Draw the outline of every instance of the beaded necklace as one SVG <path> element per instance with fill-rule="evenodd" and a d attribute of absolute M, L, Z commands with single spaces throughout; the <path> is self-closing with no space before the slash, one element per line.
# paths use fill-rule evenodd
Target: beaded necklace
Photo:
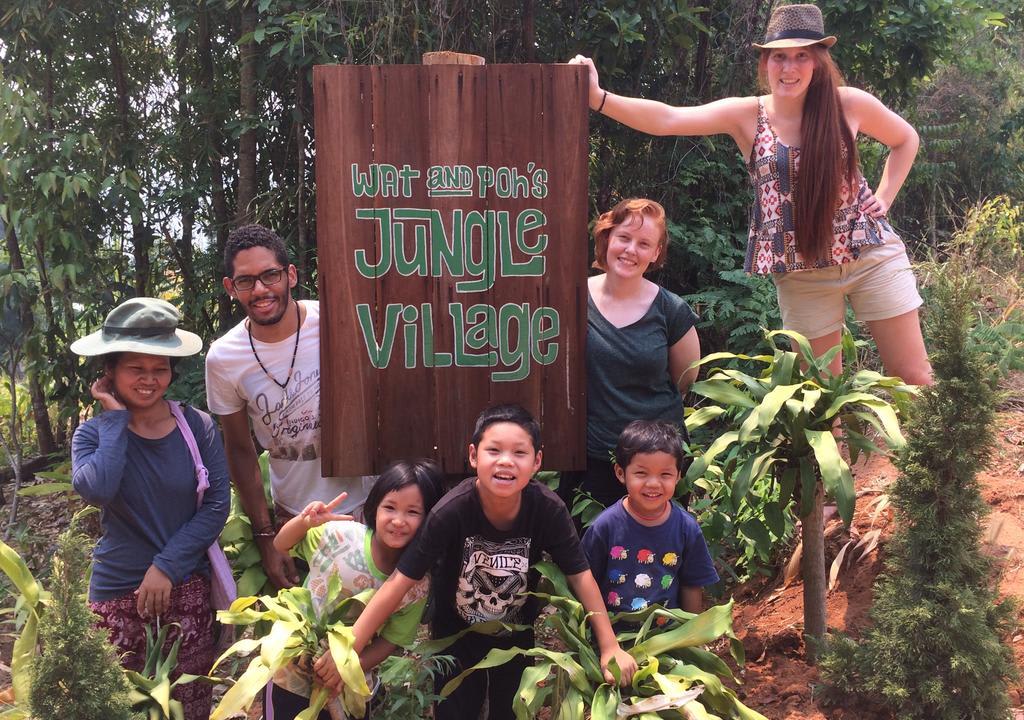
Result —
<path fill-rule="evenodd" d="M 281 408 L 282 412 L 287 407 L 288 401 L 287 387 L 293 375 L 298 346 L 300 337 L 301 325 L 301 320 L 299 304 L 296 300 L 296 320 L 297 324 L 292 357 L 286 380 L 283 383 L 278 381 L 267 369 L 261 360 L 256 350 L 251 330 L 251 319 L 246 325 L 251 349 L 254 356 L 265 375 L 273 382 L 283 390 L 283 398 Z"/>

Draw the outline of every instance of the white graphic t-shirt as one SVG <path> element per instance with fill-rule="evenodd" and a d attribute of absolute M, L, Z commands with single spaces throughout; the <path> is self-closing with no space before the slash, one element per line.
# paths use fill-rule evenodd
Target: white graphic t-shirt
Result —
<path fill-rule="evenodd" d="M 463 560 L 459 576 L 455 604 L 459 616 L 468 624 L 497 620 L 513 624 L 522 622 L 521 611 L 528 596 L 521 594 L 527 591 L 528 572 L 530 565 L 530 537 L 511 538 L 503 542 L 496 542 L 477 536 L 464 539 Z"/>
<path fill-rule="evenodd" d="M 344 490 L 349 495 L 337 511 L 357 515 L 373 482 L 373 477 L 343 478 L 323 477 L 321 473 L 320 432 L 320 354 L 319 307 L 318 301 L 300 301 L 307 312 L 300 331 L 294 372 L 284 391 L 266 375 L 253 353 L 245 320 L 229 330 L 225 335 L 212 343 L 206 359 L 207 407 L 216 415 L 227 415 L 246 409 L 258 442 L 269 451 L 272 496 L 275 502 L 293 514 L 301 512 L 307 504 L 315 500 L 328 502 Z M 253 338 L 253 344 L 266 371 L 279 381 L 287 379 L 296 342 L 294 335 L 275 343 L 265 343 Z"/>

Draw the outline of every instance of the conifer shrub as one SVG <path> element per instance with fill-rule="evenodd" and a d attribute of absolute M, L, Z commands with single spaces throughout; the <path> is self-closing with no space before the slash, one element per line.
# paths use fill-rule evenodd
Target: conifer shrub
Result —
<path fill-rule="evenodd" d="M 831 637 L 821 658 L 821 671 L 832 699 L 852 695 L 900 719 L 955 720 L 1008 718 L 1007 681 L 1016 675 L 1011 652 L 1001 640 L 1009 633 L 1015 610 L 1013 603 L 996 599 L 992 562 L 981 552 L 982 522 L 988 509 L 981 496 L 977 476 L 990 451 L 996 398 L 992 369 L 969 343 L 976 289 L 966 268 L 950 262 L 939 272 L 928 313 L 928 337 L 936 385 L 923 391 L 904 427 L 908 443 L 896 462 L 900 473 L 889 494 L 895 510 L 896 531 L 888 545 L 885 569 L 877 582 L 870 616 L 873 625 L 858 642 L 844 635 Z"/>
<path fill-rule="evenodd" d="M 40 635 L 42 650 L 34 664 L 30 700 L 31 716 L 38 720 L 127 720 L 131 717 L 128 700 L 128 687 L 113 646 L 109 643 L 106 631 L 94 625 L 95 617 L 87 605 L 85 595 L 85 580 L 88 575 L 90 540 L 79 532 L 73 521 L 71 527 L 59 536 L 53 562 L 52 601 L 43 618 Z"/>

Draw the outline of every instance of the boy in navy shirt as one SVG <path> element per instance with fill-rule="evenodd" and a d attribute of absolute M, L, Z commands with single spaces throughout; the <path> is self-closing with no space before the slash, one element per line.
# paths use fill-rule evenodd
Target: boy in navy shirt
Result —
<path fill-rule="evenodd" d="M 701 531 L 694 517 L 672 500 L 684 460 L 682 440 L 677 429 L 667 422 L 637 420 L 623 430 L 617 442 L 615 472 L 628 494 L 600 514 L 584 535 L 582 544 L 609 612 L 638 611 L 655 604 L 699 614 L 702 604 L 702 587 L 719 581 Z"/>

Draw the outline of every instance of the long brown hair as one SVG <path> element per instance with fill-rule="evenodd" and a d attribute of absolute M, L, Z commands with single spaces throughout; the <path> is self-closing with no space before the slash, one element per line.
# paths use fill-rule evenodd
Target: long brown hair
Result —
<path fill-rule="evenodd" d="M 845 83 L 827 48 L 817 45 L 810 47 L 815 61 L 815 66 L 802 109 L 799 171 L 794 186 L 794 222 L 797 247 L 807 265 L 812 267 L 820 261 L 828 259 L 833 238 L 832 223 L 844 181 L 848 184 L 851 192 L 856 192 L 859 160 L 854 137 L 844 115 L 838 89 Z M 771 50 L 761 52 L 758 75 L 766 88 L 766 63 Z M 800 177 L 809 178 L 810 182 L 800 182 Z"/>

